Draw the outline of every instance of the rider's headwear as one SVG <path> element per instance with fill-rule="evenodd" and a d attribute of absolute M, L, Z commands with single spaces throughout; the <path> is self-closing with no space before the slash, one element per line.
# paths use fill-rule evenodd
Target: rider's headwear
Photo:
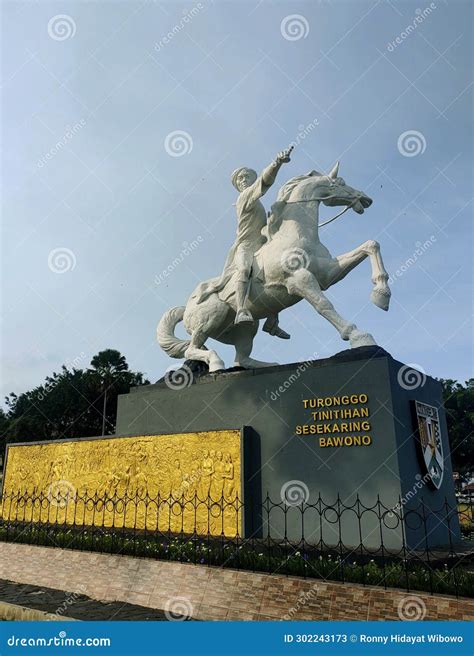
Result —
<path fill-rule="evenodd" d="M 241 167 L 237 169 L 233 171 L 233 172 L 231 175 L 231 180 L 234 187 L 236 187 L 236 181 L 239 174 L 243 171 L 249 168 L 247 167 Z"/>

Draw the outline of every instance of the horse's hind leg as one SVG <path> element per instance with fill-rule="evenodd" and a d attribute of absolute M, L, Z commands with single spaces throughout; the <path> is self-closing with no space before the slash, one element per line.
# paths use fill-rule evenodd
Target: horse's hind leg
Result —
<path fill-rule="evenodd" d="M 191 299 L 186 308 L 183 319 L 186 330 L 191 336 L 190 344 L 184 354 L 186 358 L 204 361 L 209 367 L 209 371 L 213 372 L 224 369 L 225 365 L 223 361 L 215 350 L 207 349 L 204 345 L 210 335 L 217 339 L 219 330 L 223 330 L 229 321 L 228 316 L 230 311 L 228 305 L 220 300 L 217 294 L 213 294 L 202 303 L 198 304 Z"/>
<path fill-rule="evenodd" d="M 356 248 L 349 252 L 340 255 L 332 259 L 327 266 L 327 271 L 325 277 L 325 289 L 338 282 L 345 277 L 348 273 L 365 259 L 369 256 L 372 269 L 372 275 L 371 279 L 374 285 L 371 295 L 371 301 L 378 307 L 384 310 L 388 310 L 391 294 L 390 289 L 387 282 L 389 277 L 384 265 L 381 254 L 379 242 L 372 240 L 368 240 Z"/>
<path fill-rule="evenodd" d="M 224 363 L 215 350 L 209 350 L 204 347 L 204 344 L 208 336 L 204 331 L 196 330 L 192 333 L 190 345 L 185 352 L 185 357 L 188 359 L 203 361 L 208 364 L 210 373 L 226 368 Z"/>

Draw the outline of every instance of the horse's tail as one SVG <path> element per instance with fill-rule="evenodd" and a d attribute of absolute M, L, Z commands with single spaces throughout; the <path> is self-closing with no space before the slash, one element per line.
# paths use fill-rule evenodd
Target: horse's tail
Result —
<path fill-rule="evenodd" d="M 174 331 L 177 324 L 184 319 L 185 306 L 171 308 L 163 315 L 157 326 L 157 340 L 160 346 L 170 357 L 177 358 L 184 358 L 186 351 L 190 344 L 190 340 L 183 340 L 175 337 Z"/>

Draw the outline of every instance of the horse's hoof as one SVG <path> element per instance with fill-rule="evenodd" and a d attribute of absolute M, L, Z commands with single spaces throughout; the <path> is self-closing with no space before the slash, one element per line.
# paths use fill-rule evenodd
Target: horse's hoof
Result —
<path fill-rule="evenodd" d="M 373 337 L 368 333 L 363 333 L 357 330 L 353 332 L 353 333 L 350 337 L 350 342 L 351 348 L 355 348 L 365 346 L 373 346 L 377 345 Z"/>
<path fill-rule="evenodd" d="M 209 361 L 209 373 L 211 373 L 225 369 L 225 363 L 216 355 L 218 354 L 213 355 L 211 354 Z"/>
<path fill-rule="evenodd" d="M 372 303 L 384 311 L 388 311 L 391 295 L 391 291 L 387 288 L 374 288 L 371 293 L 371 299 Z"/>

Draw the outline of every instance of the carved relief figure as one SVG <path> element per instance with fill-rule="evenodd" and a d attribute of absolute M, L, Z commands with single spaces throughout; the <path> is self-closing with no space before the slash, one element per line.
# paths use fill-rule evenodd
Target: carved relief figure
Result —
<path fill-rule="evenodd" d="M 224 470 L 223 453 L 219 450 L 216 455 L 216 459 L 214 463 L 214 474 L 212 478 L 211 491 L 211 496 L 214 501 L 218 501 L 222 498 L 224 482 Z"/>
<path fill-rule="evenodd" d="M 190 476 L 186 473 L 184 473 L 183 476 L 181 490 L 181 494 L 187 499 L 191 498 L 191 485 Z"/>
<path fill-rule="evenodd" d="M 121 479 L 120 472 L 114 466 L 108 478 L 106 486 L 108 495 L 112 497 L 117 493 L 117 489 Z"/>
<path fill-rule="evenodd" d="M 191 472 L 189 479 L 188 498 L 193 499 L 195 495 L 199 493 L 200 479 L 199 473 L 194 469 Z"/>
<path fill-rule="evenodd" d="M 182 496 L 182 491 L 183 473 L 181 469 L 181 464 L 179 460 L 175 460 L 174 464 L 174 468 L 172 472 L 171 479 L 171 494 L 174 499 L 178 499 Z"/>
<path fill-rule="evenodd" d="M 133 497 L 133 496 L 137 495 L 142 498 L 147 492 L 147 478 L 145 474 L 139 469 L 136 474 L 132 476 L 130 481 L 128 495 Z"/>
<path fill-rule="evenodd" d="M 224 476 L 225 481 L 224 484 L 224 496 L 226 500 L 231 501 L 233 500 L 234 492 L 234 466 L 231 454 L 227 452 L 225 455 Z"/>
<path fill-rule="evenodd" d="M 200 495 L 202 500 L 206 500 L 208 498 L 210 491 L 212 476 L 214 472 L 214 464 L 213 459 L 214 458 L 210 457 L 209 451 L 205 450 L 203 454 L 202 467 L 201 481 L 200 490 Z"/>

